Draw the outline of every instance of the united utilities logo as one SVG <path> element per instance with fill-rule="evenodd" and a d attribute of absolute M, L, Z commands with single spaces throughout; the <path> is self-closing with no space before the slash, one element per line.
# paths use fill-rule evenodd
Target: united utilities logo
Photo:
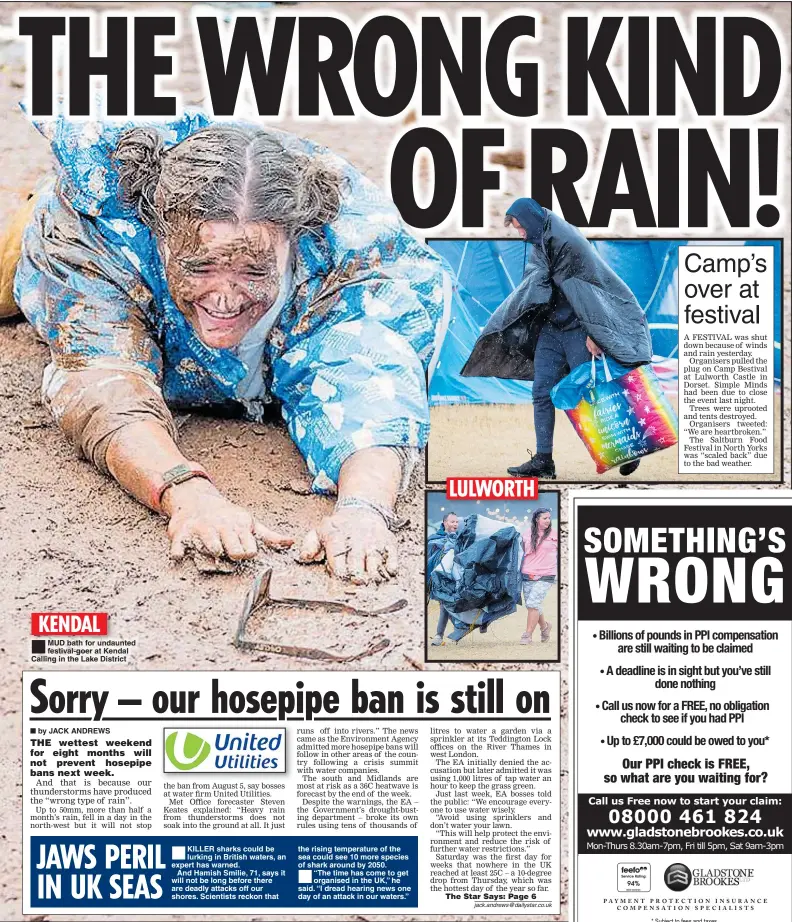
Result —
<path fill-rule="evenodd" d="M 206 740 L 196 734 L 189 732 L 182 734 L 177 731 L 172 731 L 165 737 L 165 752 L 167 760 L 179 771 L 190 771 L 201 765 L 210 754 L 211 746 Z M 177 749 L 180 745 L 180 754 L 177 756 Z"/>
<path fill-rule="evenodd" d="M 281 728 L 268 728 L 241 731 L 227 728 L 165 728 L 164 733 L 164 747 L 163 768 L 166 773 L 184 772 L 207 773 L 276 773 L 285 772 L 285 730 Z"/>

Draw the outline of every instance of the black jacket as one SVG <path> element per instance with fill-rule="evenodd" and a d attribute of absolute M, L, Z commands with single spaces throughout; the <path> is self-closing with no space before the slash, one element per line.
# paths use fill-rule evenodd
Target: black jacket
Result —
<path fill-rule="evenodd" d="M 507 379 L 534 380 L 533 362 L 536 346 L 542 327 L 562 299 L 569 303 L 586 332 L 608 356 L 625 365 L 636 366 L 648 363 L 652 355 L 651 336 L 645 316 L 631 290 L 607 264 L 578 229 L 547 209 L 540 209 L 544 217 L 540 224 L 538 211 L 541 207 L 532 200 L 519 200 L 507 214 L 513 213 L 528 232 L 529 252 L 523 280 L 495 311 L 479 337 L 461 372 L 464 376 L 497 377 Z M 517 212 L 516 205 L 532 201 L 533 208 Z"/>

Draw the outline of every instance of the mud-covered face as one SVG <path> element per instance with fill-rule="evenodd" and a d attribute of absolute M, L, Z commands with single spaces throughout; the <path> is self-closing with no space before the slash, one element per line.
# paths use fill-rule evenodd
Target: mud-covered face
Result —
<path fill-rule="evenodd" d="M 176 305 L 189 321 L 202 341 L 212 348 L 233 348 L 273 305 L 277 299 L 288 259 L 288 243 L 279 229 L 270 224 L 216 221 L 173 228 L 164 239 L 163 248 L 166 277 L 171 295 Z"/>

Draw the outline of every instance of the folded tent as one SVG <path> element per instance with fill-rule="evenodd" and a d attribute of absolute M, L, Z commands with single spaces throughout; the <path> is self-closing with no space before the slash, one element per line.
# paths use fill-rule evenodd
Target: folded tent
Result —
<path fill-rule="evenodd" d="M 514 526 L 480 515 L 469 515 L 460 526 L 455 549 L 448 549 L 430 573 L 430 597 L 445 605 L 456 628 L 472 624 L 487 624 L 514 612 L 521 600 L 521 582 L 520 567 L 523 555 L 521 535 Z"/>

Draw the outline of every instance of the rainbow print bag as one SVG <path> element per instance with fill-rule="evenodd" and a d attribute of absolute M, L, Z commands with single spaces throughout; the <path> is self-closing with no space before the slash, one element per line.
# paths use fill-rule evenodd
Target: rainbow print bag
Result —
<path fill-rule="evenodd" d="M 651 366 L 645 365 L 635 368 L 621 365 L 603 357 L 600 363 L 592 356 L 591 366 L 581 364 L 553 388 L 551 397 L 555 406 L 565 411 L 595 463 L 598 473 L 674 445 L 678 439 L 677 418 Z"/>

